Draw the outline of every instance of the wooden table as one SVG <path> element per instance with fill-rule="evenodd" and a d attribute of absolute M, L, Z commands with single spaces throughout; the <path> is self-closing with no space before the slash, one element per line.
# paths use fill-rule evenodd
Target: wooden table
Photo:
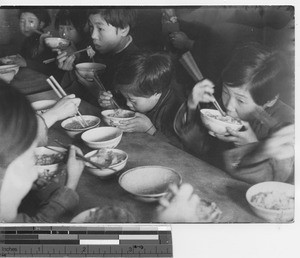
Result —
<path fill-rule="evenodd" d="M 128 153 L 129 158 L 126 166 L 122 172 L 138 166 L 151 165 L 156 165 L 167 166 L 173 168 L 182 176 L 183 182 L 191 183 L 200 197 L 216 203 L 223 212 L 221 222 L 261 222 L 263 221 L 252 213 L 245 198 L 245 194 L 250 185 L 234 179 L 224 172 L 177 148 L 164 141 L 165 139 L 158 136 L 152 136 L 142 133 L 124 133 L 121 141 L 117 148 L 123 150 Z M 106 180 L 102 180 L 86 171 L 84 171 L 80 180 L 77 190 L 80 197 L 80 202 L 75 214 L 94 207 L 101 206 L 114 205 L 128 209 L 135 215 L 137 222 L 151 222 L 157 203 L 145 203 L 137 200 L 132 197 L 121 188 L 118 183 L 118 177 Z M 91 151 L 81 140 L 74 140 L 68 137 L 63 131 L 59 124 L 49 130 L 49 144 L 54 144 L 54 139 L 58 139 L 65 144 L 74 143 L 82 149 L 84 153 Z M 100 110 L 82 101 L 80 109 L 83 114 L 89 114 L 100 115 Z"/>

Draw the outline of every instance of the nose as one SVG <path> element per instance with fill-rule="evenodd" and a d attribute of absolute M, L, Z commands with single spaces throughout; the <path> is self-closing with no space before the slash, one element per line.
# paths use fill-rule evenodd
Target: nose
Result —
<path fill-rule="evenodd" d="M 224 105 L 228 114 L 235 112 L 236 107 L 234 98 L 231 98 L 231 96 L 225 104 L 224 102 Z"/>
<path fill-rule="evenodd" d="M 91 37 L 93 40 L 98 40 L 98 35 L 97 30 L 93 28 L 92 30 Z"/>
<path fill-rule="evenodd" d="M 28 21 L 26 21 L 24 27 L 26 32 L 27 31 L 28 31 L 32 29 L 32 24 Z"/>
<path fill-rule="evenodd" d="M 126 104 L 132 111 L 133 107 L 132 103 L 128 100 L 127 99 Z"/>

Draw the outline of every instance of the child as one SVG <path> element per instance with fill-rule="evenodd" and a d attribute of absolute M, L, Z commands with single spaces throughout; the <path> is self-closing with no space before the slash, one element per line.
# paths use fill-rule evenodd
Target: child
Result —
<path fill-rule="evenodd" d="M 112 84 L 115 72 L 119 64 L 125 56 L 137 51 L 137 47 L 134 45 L 132 36 L 130 34 L 131 29 L 134 27 L 136 14 L 135 10 L 128 8 L 123 8 L 121 9 L 115 8 L 109 9 L 93 9 L 89 11 L 89 15 L 88 22 L 90 30 L 90 35 L 98 56 L 95 57 L 95 61 L 107 65 L 104 73 L 101 77 L 101 81 L 107 90 L 112 90 Z M 66 70 L 73 70 L 74 56 L 68 57 L 65 52 L 58 56 L 59 68 Z M 90 82 L 86 80 L 77 73 L 76 74 L 78 82 L 85 86 L 94 96 L 98 96 L 99 92 L 99 87 L 94 82 Z"/>
<path fill-rule="evenodd" d="M 137 112 L 135 118 L 122 122 L 119 128 L 126 132 L 144 132 L 153 135 L 158 131 L 161 132 L 176 144 L 177 138 L 173 129 L 173 123 L 175 115 L 181 103 L 174 92 L 175 82 L 172 80 L 173 76 L 172 63 L 171 59 L 167 54 L 155 53 L 137 53 L 126 57 L 120 65 L 119 69 L 116 74 L 114 84 L 116 90 L 121 92 L 126 99 L 128 107 L 132 110 Z M 103 106 L 109 104 L 109 100 L 103 100 Z"/>
<path fill-rule="evenodd" d="M 62 187 L 57 184 L 56 186 L 52 185 L 52 190 L 51 194 L 45 194 L 42 189 L 39 196 L 48 195 L 47 200 L 43 200 L 40 205 L 39 210 L 33 217 L 23 213 L 18 213 L 18 208 L 22 200 L 29 192 L 38 176 L 35 166 L 34 150 L 37 145 L 36 139 L 38 126 L 35 114 L 28 100 L 18 91 L 14 88 L 4 83 L 1 83 L 0 92 L 0 154 L 0 177 L 1 181 L 0 192 L 0 221 L 5 222 L 58 222 L 61 217 L 78 203 L 78 196 L 75 190 L 84 167 L 83 162 L 76 159 L 76 153 L 83 154 L 79 149 L 73 146 L 70 148 L 67 166 L 67 171 L 68 177 L 66 186 Z"/>
<path fill-rule="evenodd" d="M 54 53 L 48 48 L 44 44 L 44 39 L 50 36 L 50 32 L 44 34 L 43 29 L 50 25 L 51 21 L 50 16 L 46 9 L 35 8 L 37 9 L 20 9 L 19 14 L 19 23 L 22 34 L 26 37 L 22 46 L 20 53 L 15 61 L 19 66 L 23 67 L 27 67 L 45 74 L 50 75 L 55 67 L 56 66 L 50 65 L 43 65 L 42 61 L 49 58 L 54 57 Z"/>
<path fill-rule="evenodd" d="M 289 158 L 280 161 L 269 156 L 262 161 L 254 162 L 251 157 L 263 143 L 276 131 L 288 124 L 294 123 L 294 111 L 279 99 L 280 90 L 284 85 L 288 74 L 284 62 L 277 53 L 267 51 L 257 44 L 250 44 L 238 49 L 225 69 L 222 74 L 223 87 L 222 94 L 222 100 L 227 114 L 243 121 L 244 130 L 236 131 L 227 128 L 228 135 L 222 135 L 210 136 L 200 120 L 200 115 L 197 109 L 198 104 L 203 108 L 204 104 L 213 101 L 214 86 L 212 82 L 206 79 L 196 84 L 187 101 L 179 110 L 174 124 L 175 130 L 182 140 L 188 151 L 222 168 L 226 168 L 233 176 L 251 183 L 270 180 L 286 181 L 292 175 L 293 159 Z M 225 158 L 225 164 L 220 164 L 223 154 Z M 243 163 L 244 159 L 248 161 Z"/>

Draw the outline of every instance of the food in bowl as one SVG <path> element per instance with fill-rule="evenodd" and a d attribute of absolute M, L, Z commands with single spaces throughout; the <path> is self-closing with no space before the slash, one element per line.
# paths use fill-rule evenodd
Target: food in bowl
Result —
<path fill-rule="evenodd" d="M 232 129 L 237 131 L 241 129 L 243 125 L 240 121 L 234 118 L 227 115 L 226 117 L 222 116 L 220 112 L 218 110 L 210 109 L 201 109 L 200 111 L 201 119 L 203 123 L 209 131 L 209 132 L 213 137 L 216 134 L 224 135 L 228 135 L 227 128 L 228 127 Z"/>
<path fill-rule="evenodd" d="M 64 49 L 70 45 L 70 41 L 69 40 L 57 37 L 48 37 L 46 38 L 45 39 L 45 44 L 50 48 L 54 50 L 60 50 Z"/>
<path fill-rule="evenodd" d="M 18 56 L 16 55 L 10 55 L 12 56 L 7 56 L 0 58 L 0 62 L 3 64 L 7 65 L 12 64 L 16 63 L 15 62 L 18 58 Z"/>
<path fill-rule="evenodd" d="M 97 125 L 98 121 L 94 120 L 85 120 L 86 124 L 85 126 L 83 123 L 83 127 L 81 123 L 77 121 L 73 121 L 67 124 L 66 124 L 64 128 L 68 130 L 71 130 L 84 129 L 88 127 L 91 127 Z"/>
<path fill-rule="evenodd" d="M 65 153 L 52 153 L 54 154 L 49 154 L 35 155 L 36 160 L 35 165 L 43 166 L 46 165 L 50 165 L 59 163 L 63 161 L 66 155 Z"/>
<path fill-rule="evenodd" d="M 120 125 L 120 122 L 123 121 L 129 120 L 135 117 L 135 112 L 130 110 L 118 109 L 113 109 L 109 110 L 106 110 L 101 112 L 101 114 L 105 123 L 108 125 L 112 126 L 116 126 Z"/>
<path fill-rule="evenodd" d="M 106 70 L 106 65 L 99 63 L 92 63 L 87 62 L 83 63 L 80 63 L 75 66 L 76 69 L 79 74 L 84 78 L 89 81 L 93 81 L 94 79 L 94 74 L 96 71 L 97 75 L 99 75 L 104 72 L 105 68 Z"/>

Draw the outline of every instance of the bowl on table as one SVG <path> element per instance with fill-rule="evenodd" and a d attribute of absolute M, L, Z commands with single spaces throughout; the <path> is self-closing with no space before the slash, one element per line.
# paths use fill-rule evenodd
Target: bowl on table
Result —
<path fill-rule="evenodd" d="M 101 120 L 98 117 L 89 115 L 82 115 L 83 120 L 84 119 L 88 126 L 82 127 L 81 123 L 78 121 L 81 121 L 81 118 L 78 116 L 69 118 L 63 121 L 62 120 L 61 126 L 70 137 L 73 138 L 85 131 L 99 126 Z"/>
<path fill-rule="evenodd" d="M 103 116 L 103 121 L 108 125 L 113 126 L 119 126 L 121 121 L 126 121 L 134 118 L 135 116 L 135 112 L 133 111 L 121 109 L 113 109 L 109 110 L 105 110 L 101 112 L 102 118 Z"/>
<path fill-rule="evenodd" d="M 33 108 L 36 112 L 36 113 L 41 114 L 45 113 L 47 111 L 56 104 L 56 100 L 39 100 L 41 101 L 36 101 L 31 103 L 31 104 Z"/>
<path fill-rule="evenodd" d="M 127 153 L 121 150 L 115 149 L 98 149 L 100 150 L 95 150 L 90 152 L 85 155 L 85 157 L 98 164 L 104 167 L 102 168 L 104 169 L 100 169 L 87 162 L 85 164 L 87 171 L 101 178 L 106 178 L 110 177 L 118 172 L 124 168 L 127 162 L 128 158 L 128 157 Z"/>
<path fill-rule="evenodd" d="M 228 133 L 226 128 L 228 127 L 232 129 L 237 131 L 241 129 L 243 127 L 242 123 L 234 118 L 229 116 L 223 117 L 219 111 L 214 109 L 201 109 L 200 111 L 201 119 L 203 123 L 209 131 L 209 133 L 213 136 L 215 136 L 215 134 L 225 135 L 229 134 Z"/>
<path fill-rule="evenodd" d="M 93 149 L 110 148 L 114 148 L 120 143 L 123 133 L 119 128 L 113 127 L 101 127 L 97 128 L 91 129 L 85 132 L 81 135 L 81 139 L 85 142 L 86 145 Z"/>
<path fill-rule="evenodd" d="M 119 178 L 119 184 L 123 189 L 131 194 L 136 198 L 142 201 L 147 202 L 151 202 L 158 201 L 162 197 L 168 193 L 168 188 L 169 184 L 173 183 L 178 185 L 181 184 L 182 180 L 181 176 L 174 170 L 170 168 L 161 166 L 141 166 L 129 170 L 123 173 Z"/>
<path fill-rule="evenodd" d="M 12 65 L 1 65 L 0 68 L 0 79 L 8 83 L 10 83 L 18 72 L 19 70 L 19 66 L 15 64 L 10 64 Z"/>
<path fill-rule="evenodd" d="M 45 38 L 45 44 L 50 48 L 55 51 L 59 50 L 63 50 L 64 49 L 70 45 L 70 41 L 69 40 L 57 37 L 49 37 Z"/>
<path fill-rule="evenodd" d="M 34 150 L 34 154 L 36 159 L 35 167 L 37 168 L 39 176 L 47 179 L 55 175 L 58 170 L 62 167 L 64 160 L 67 154 L 67 150 L 64 148 L 54 146 L 50 146 L 48 147 L 54 150 L 51 150 L 44 147 L 38 147 Z"/>
<path fill-rule="evenodd" d="M 100 63 L 96 63 L 87 62 L 83 63 L 80 63 L 75 66 L 76 69 L 79 74 L 84 78 L 89 81 L 93 81 L 94 79 L 94 73 L 101 74 L 101 72 L 104 72 L 106 65 Z"/>
<path fill-rule="evenodd" d="M 294 209 L 295 205 L 294 201 L 295 195 L 295 189 L 294 185 L 289 184 L 285 183 L 272 181 L 273 182 L 265 182 L 256 184 L 248 189 L 246 193 L 246 198 L 253 212 L 258 216 L 270 222 L 291 222 L 294 217 Z"/>

